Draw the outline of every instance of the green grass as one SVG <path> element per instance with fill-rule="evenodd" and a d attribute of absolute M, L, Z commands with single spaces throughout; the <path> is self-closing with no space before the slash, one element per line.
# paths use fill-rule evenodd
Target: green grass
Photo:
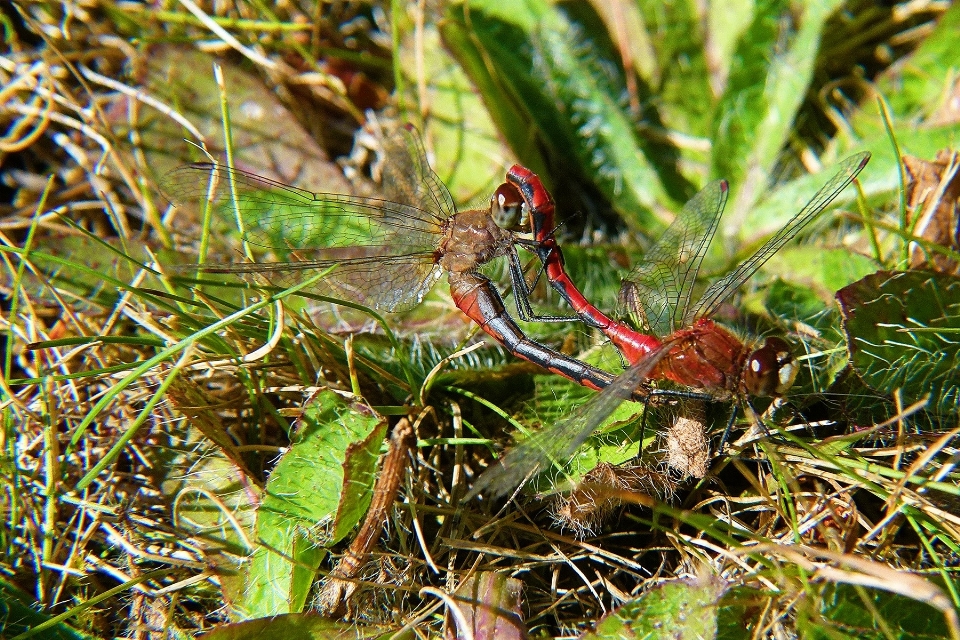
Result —
<path fill-rule="evenodd" d="M 756 3 L 697 17 L 686 3 L 549 3 L 530 0 L 507 13 L 489 1 L 445 5 L 423 15 L 404 5 L 272 9 L 264 3 L 206 6 L 168 3 L 151 11 L 129 3 L 72 6 L 37 1 L 0 9 L 7 48 L 1 56 L 4 201 L 0 245 L 7 293 L 2 390 L 4 512 L 0 532 L 5 637 L 110 637 L 148 632 L 186 639 L 202 632 L 283 635 L 286 623 L 324 638 L 339 632 L 375 637 L 437 636 L 451 605 L 469 626 L 470 598 L 512 610 L 529 632 L 551 637 L 595 630 L 596 638 L 672 627 L 691 637 L 959 637 L 955 567 L 960 545 L 955 463 L 957 276 L 918 272 L 893 280 L 867 274 L 913 268 L 910 241 L 949 261 L 957 252 L 922 235 L 908 209 L 899 155 L 931 159 L 959 133 L 950 109 L 957 8 L 914 1 L 886 11 L 874 3 Z M 799 241 L 783 249 L 717 316 L 745 335 L 783 334 L 808 357 L 787 406 L 769 408 L 765 433 L 751 433 L 753 416 L 740 417 L 728 455 L 712 457 L 705 479 L 686 478 L 666 464 L 665 438 L 674 411 L 651 411 L 641 450 L 639 406 L 625 402 L 572 462 L 505 501 L 463 500 L 477 476 L 506 446 L 564 418 L 594 394 L 489 346 L 468 350 L 479 334 L 453 305 L 443 281 L 411 311 L 393 315 L 323 294 L 321 272 L 288 287 L 257 287 L 204 273 L 199 283 L 177 268 L 197 260 L 236 261 L 242 254 L 233 216 L 165 200 L 164 178 L 175 166 L 230 152 L 230 164 L 326 191 L 376 193 L 365 179 L 377 152 L 376 138 L 352 139 L 361 124 L 370 132 L 407 120 L 421 128 L 435 168 L 460 206 L 486 201 L 514 161 L 538 171 L 556 199 L 567 266 L 589 297 L 612 313 L 620 277 L 702 184 L 722 176 L 731 182 L 731 201 L 701 275 L 720 276 L 752 252 L 826 180 L 838 159 L 866 149 L 874 155 L 858 182 Z M 523 324 L 532 337 L 612 371 L 622 370 L 617 353 L 581 324 Z M 355 573 L 339 562 L 357 538 L 382 465 L 400 472 Z M 710 430 L 721 431 L 733 405 L 719 402 L 705 411 Z M 567 313 L 541 284 L 534 303 L 547 312 Z M 588 480 L 558 499 L 555 478 Z M 833 301 L 842 289 L 858 317 Z M 704 626 L 680 625 L 693 609 Z M 489 269 L 504 284 L 502 264 Z"/>

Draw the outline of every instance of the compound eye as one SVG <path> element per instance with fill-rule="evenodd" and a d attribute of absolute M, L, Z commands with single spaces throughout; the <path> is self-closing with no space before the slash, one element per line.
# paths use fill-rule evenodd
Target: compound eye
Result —
<path fill-rule="evenodd" d="M 509 183 L 503 183 L 496 190 L 491 200 L 491 215 L 498 226 L 505 229 L 513 229 L 521 223 L 521 217 L 525 204 L 517 187 Z"/>
<path fill-rule="evenodd" d="M 744 385 L 748 394 L 756 396 L 778 396 L 786 392 L 792 385 L 798 372 L 797 364 L 794 360 L 788 342 L 775 336 L 767 339 L 762 347 L 753 351 L 748 358 L 744 375 Z"/>

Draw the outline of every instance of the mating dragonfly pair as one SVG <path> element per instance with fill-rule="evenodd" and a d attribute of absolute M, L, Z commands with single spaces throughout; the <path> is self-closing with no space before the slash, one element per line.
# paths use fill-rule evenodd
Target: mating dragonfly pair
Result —
<path fill-rule="evenodd" d="M 791 386 L 797 370 L 786 341 L 772 336 L 756 349 L 708 318 L 719 305 L 829 204 L 863 170 L 870 154 L 852 155 L 811 201 L 757 252 L 709 288 L 698 302 L 690 304 L 692 289 L 707 248 L 717 228 L 729 188 L 723 179 L 709 184 L 692 199 L 623 283 L 620 303 L 644 332 L 611 318 L 592 305 L 569 279 L 555 236 L 554 203 L 536 175 L 518 164 L 510 169 L 485 209 L 457 211 L 449 191 L 430 167 L 417 132 L 408 125 L 384 141 L 383 199 L 312 192 L 217 164 L 197 163 L 175 170 L 166 183 L 176 204 L 214 197 L 236 206 L 249 244 L 297 256 L 291 261 L 199 265 L 207 273 L 256 274 L 281 287 L 301 282 L 305 271 L 334 268 L 312 288 L 388 312 L 415 307 L 445 271 L 455 305 L 513 354 L 601 393 L 564 419 L 514 448 L 477 480 L 470 494 L 502 495 L 552 461 L 567 459 L 624 399 L 649 399 L 647 381 L 661 379 L 689 387 L 702 398 L 723 399 L 734 397 L 781 395 Z M 540 259 L 547 280 L 586 324 L 602 331 L 632 366 L 618 377 L 527 338 L 508 312 L 496 286 L 478 270 L 496 258 L 507 257 L 518 314 L 522 320 L 556 321 L 570 318 L 534 315 L 529 300 L 530 291 L 516 247 L 530 250 Z"/>

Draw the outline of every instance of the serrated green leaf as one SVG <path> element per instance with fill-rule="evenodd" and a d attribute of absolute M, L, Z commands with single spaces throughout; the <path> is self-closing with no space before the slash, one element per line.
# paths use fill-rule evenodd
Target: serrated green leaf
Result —
<path fill-rule="evenodd" d="M 756 6 L 753 23 L 743 34 L 735 50 L 726 89 L 718 104 L 714 118 L 712 176 L 729 179 L 734 191 L 731 195 L 732 211 L 727 221 L 737 225 L 761 194 L 770 173 L 793 129 L 794 118 L 803 101 L 814 70 L 823 26 L 840 2 L 836 0 L 823 0 L 795 5 L 787 0 L 761 0 Z"/>
<path fill-rule="evenodd" d="M 679 640 L 701 640 L 715 637 L 717 629 L 717 601 L 724 589 L 720 582 L 706 581 L 701 584 L 677 581 L 664 584 L 635 600 L 626 603 L 599 621 L 594 632 L 583 635 L 583 640 L 598 640 L 634 638 L 638 639 L 670 637 Z"/>
<path fill-rule="evenodd" d="M 13 584 L 4 579 L 0 578 L 0 638 L 11 638 L 30 631 L 42 624 L 48 622 L 51 616 L 37 611 L 39 604 Z M 97 637 L 74 629 L 63 621 L 30 636 L 38 640 L 92 640 Z"/>
<path fill-rule="evenodd" d="M 880 271 L 840 290 L 836 295 L 844 317 L 844 328 L 851 360 L 857 372 L 869 386 L 885 394 L 901 391 L 905 405 L 928 397 L 927 409 L 935 414 L 956 415 L 960 409 L 960 340 L 960 277 L 921 271 L 901 272 Z"/>
<path fill-rule="evenodd" d="M 652 87 L 665 128 L 704 138 L 708 135 L 713 106 L 716 100 L 710 85 L 710 66 L 707 61 L 706 36 L 702 27 L 704 22 L 695 10 L 694 2 L 662 2 L 658 0 L 645 0 L 638 3 L 652 41 L 656 64 L 656 77 L 651 78 Z M 723 15 L 738 16 L 743 14 L 724 5 Z"/>
<path fill-rule="evenodd" d="M 567 13 L 544 0 L 535 0 L 512 6 L 486 0 L 450 6 L 442 33 L 448 46 L 474 80 L 498 125 L 511 124 L 501 129 L 522 162 L 540 174 L 547 165 L 546 158 L 567 168 L 558 172 L 588 177 L 623 216 L 639 229 L 659 225 L 652 211 L 656 202 L 670 199 L 661 176 L 651 164 L 623 103 L 624 83 L 618 62 L 605 59 L 603 46 L 587 37 L 584 26 L 571 20 Z M 554 190 L 546 173 L 547 189 Z M 672 179 L 674 189 L 683 181 Z M 547 153 L 533 152 L 537 146 Z"/>
<path fill-rule="evenodd" d="M 253 618 L 301 611 L 320 562 L 326 554 L 326 547 L 340 541 L 359 522 L 369 505 L 375 480 L 376 461 L 388 424 L 364 405 L 349 402 L 333 391 L 322 390 L 308 400 L 297 426 L 293 443 L 271 474 L 257 518 L 257 548 L 254 552 L 247 572 L 245 592 L 238 608 L 246 617 Z"/>

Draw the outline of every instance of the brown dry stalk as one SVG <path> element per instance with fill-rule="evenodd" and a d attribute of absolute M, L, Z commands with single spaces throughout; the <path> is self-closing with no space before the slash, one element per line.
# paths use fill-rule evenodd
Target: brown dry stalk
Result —
<path fill-rule="evenodd" d="M 397 422 L 392 432 L 388 448 L 367 514 L 354 540 L 328 576 L 319 598 L 321 611 L 326 615 L 341 616 L 345 613 L 346 604 L 356 588 L 354 580 L 366 561 L 376 541 L 380 536 L 404 476 L 408 454 L 414 442 L 414 432 L 409 420 L 405 417 Z"/>

